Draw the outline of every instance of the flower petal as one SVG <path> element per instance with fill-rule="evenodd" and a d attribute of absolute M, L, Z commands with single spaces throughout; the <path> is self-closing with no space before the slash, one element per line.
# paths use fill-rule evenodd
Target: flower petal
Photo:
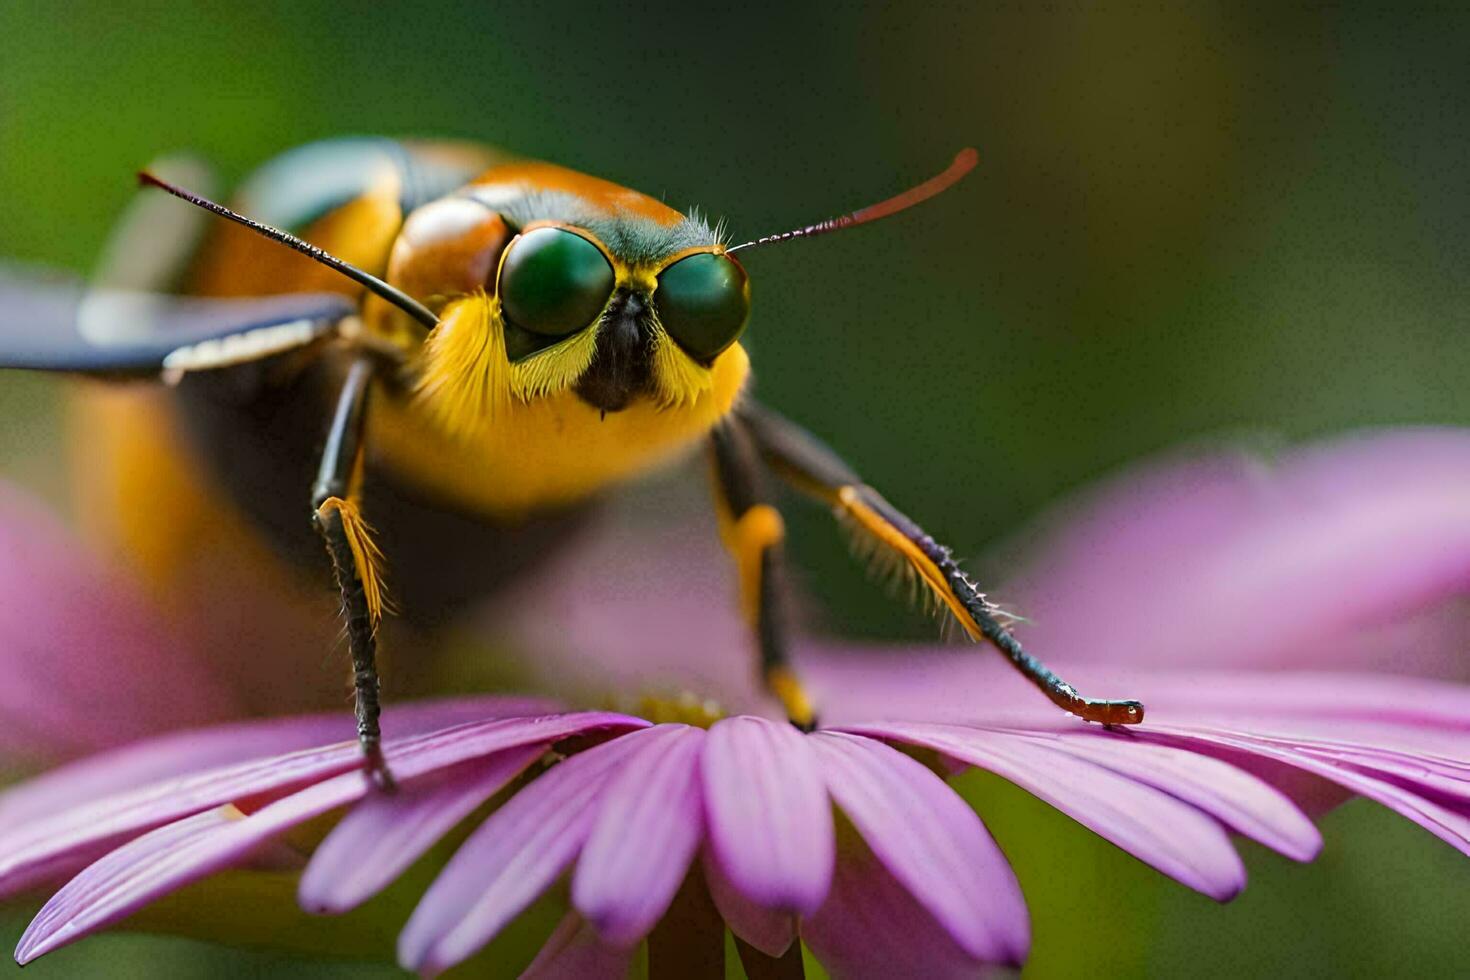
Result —
<path fill-rule="evenodd" d="M 200 815 L 170 824 L 128 842 L 79 874 L 50 900 L 28 930 L 17 955 L 33 958 L 115 922 L 164 895 L 222 869 L 236 865 L 284 830 L 366 796 L 370 785 L 360 772 L 348 771 L 277 800 L 240 819 L 201 823 L 183 839 L 176 839 L 178 826 L 198 819 Z M 519 745 L 480 761 L 503 784 L 549 747 L 548 741 L 525 746 Z M 427 773 L 441 775 L 424 762 L 429 753 L 397 757 L 396 774 L 403 783 L 402 794 L 410 800 L 419 799 L 414 782 Z M 398 833 L 415 841 L 420 837 L 411 824 Z M 412 803 L 394 810 L 411 818 Z M 217 815 L 224 809 L 240 813 L 232 807 L 205 811 Z M 359 852 L 360 860 L 371 859 L 371 852 Z"/>
<path fill-rule="evenodd" d="M 208 663 L 167 628 L 158 613 L 131 584 L 105 570 L 48 511 L 12 487 L 0 483 L 0 623 L 0 675 L 0 751 L 13 758 L 54 757 L 95 750 L 154 733 L 164 721 L 192 726 L 230 715 L 238 708 L 230 692 L 212 673 Z"/>
<path fill-rule="evenodd" d="M 1284 745 L 1273 739 L 1255 737 L 1248 734 L 1175 727 L 1158 732 L 1157 737 L 1201 751 L 1213 754 L 1256 756 L 1282 763 L 1326 779 L 1362 796 L 1380 803 L 1426 829 L 1464 854 L 1470 855 L 1470 817 L 1458 807 L 1447 806 L 1408 786 L 1365 772 L 1356 766 L 1325 759 L 1313 753 Z"/>
<path fill-rule="evenodd" d="M 23 966 L 44 953 L 74 941 L 120 918 L 137 906 L 125 902 L 122 911 L 109 914 L 87 927 L 84 916 L 119 886 L 125 888 L 162 859 L 237 822 L 239 815 L 230 816 L 223 807 L 201 813 L 158 829 L 104 856 L 50 899 L 22 935 L 14 954 L 16 961 Z"/>
<path fill-rule="evenodd" d="M 840 850 L 831 889 L 823 908 L 802 921 L 802 937 L 829 973 L 840 980 L 885 980 L 889 978 L 924 978 L 928 980 L 972 980 L 985 974 L 985 963 L 956 943 L 955 939 L 866 846 L 856 842 Z"/>
<path fill-rule="evenodd" d="M 830 886 L 835 849 L 831 808 L 817 760 L 806 739 L 790 725 L 744 715 L 722 721 L 712 727 L 703 756 L 701 773 L 712 854 L 731 885 L 747 898 L 764 907 L 808 914 L 820 907 Z"/>
<path fill-rule="evenodd" d="M 661 739 L 662 732 L 646 729 L 573 755 L 530 783 L 490 817 L 463 844 L 426 892 L 398 939 L 399 961 L 404 968 L 432 975 L 449 968 L 480 949 L 554 881 L 576 857 L 591 830 L 598 812 L 599 795 L 618 768 L 648 734 Z"/>
<path fill-rule="evenodd" d="M 706 739 L 703 729 L 661 725 L 639 740 L 641 744 L 604 789 L 597 819 L 583 848 L 572 882 L 572 904 L 609 943 L 627 945 L 645 936 L 663 915 L 683 881 L 699 843 L 704 823 L 698 783 L 699 755 Z"/>
<path fill-rule="evenodd" d="M 50 818 L 39 819 L 14 829 L 0 840 L 0 894 L 10 893 L 78 864 L 78 856 L 90 854 L 104 844 L 118 844 L 155 827 L 225 803 L 285 794 L 295 789 L 361 767 L 361 754 L 354 741 L 258 760 L 157 783 L 90 801 Z M 385 754 L 400 780 L 471 758 L 522 745 L 543 744 L 599 728 L 628 729 L 646 726 L 647 722 L 611 713 L 581 713 L 523 718 L 495 719 L 386 743 Z"/>
<path fill-rule="evenodd" d="M 1029 945 L 1029 926 L 1024 902 L 1014 873 L 978 817 L 941 779 L 911 758 L 880 742 L 845 733 L 823 732 L 811 738 L 831 794 L 882 863 L 970 956 L 986 961 L 1015 964 L 1023 962 Z"/>
<path fill-rule="evenodd" d="M 701 861 L 707 887 L 718 912 L 733 934 L 766 955 L 777 959 L 786 953 L 796 936 L 796 921 L 794 915 L 765 908 L 750 900 L 734 888 L 707 848 Z"/>
<path fill-rule="evenodd" d="M 76 876 L 49 900 L 29 927 L 17 949 L 16 958 L 22 964 L 116 922 L 160 897 L 240 861 L 281 831 L 343 805 L 366 793 L 366 782 L 357 772 L 345 773 L 277 801 L 243 819 L 221 818 L 217 809 L 159 828 L 118 848 Z"/>
<path fill-rule="evenodd" d="M 371 794 L 345 816 L 316 849 L 299 882 L 298 899 L 304 910 L 320 913 L 342 913 L 355 907 L 385 888 L 460 821 L 505 786 L 544 753 L 545 745 L 535 743 L 456 765 L 417 783 L 404 786 L 395 794 Z"/>
<path fill-rule="evenodd" d="M 894 723 L 862 729 L 867 735 L 888 737 L 933 749 L 952 758 L 991 771 L 1016 784 L 1167 875 L 1220 901 L 1229 900 L 1245 886 L 1245 869 L 1221 824 L 1180 799 L 1107 769 L 1022 736 L 960 726 Z"/>
<path fill-rule="evenodd" d="M 603 942 L 594 928 L 573 912 L 569 912 L 562 920 L 532 962 L 521 975 L 520 980 L 563 980 L 570 977 L 579 980 L 624 980 L 628 975 L 633 948 L 618 948 Z"/>
<path fill-rule="evenodd" d="M 1169 794 L 1204 811 L 1227 826 L 1297 861 L 1311 861 L 1321 851 L 1322 837 L 1314 824 L 1288 796 L 1255 776 L 1217 759 L 1147 740 L 1147 732 L 1118 734 L 1091 731 L 1036 736 L 1046 744 Z"/>
<path fill-rule="evenodd" d="M 339 743 L 354 730 L 351 712 L 335 712 L 234 723 L 158 736 L 97 754 L 54 769 L 0 795 L 0 832 L 6 832 L 29 820 L 48 817 L 77 804 L 160 780 L 256 759 Z M 550 714 L 560 709 L 547 699 L 483 697 L 444 699 L 386 706 L 382 725 L 393 740 L 489 718 Z"/>
<path fill-rule="evenodd" d="M 1462 807 L 1470 806 L 1470 765 L 1452 760 L 1435 758 L 1424 755 L 1367 746 L 1310 744 L 1297 746 L 1297 750 L 1331 763 L 1348 765 L 1371 774 L 1409 785 L 1415 785 L 1440 798 L 1449 800 Z"/>

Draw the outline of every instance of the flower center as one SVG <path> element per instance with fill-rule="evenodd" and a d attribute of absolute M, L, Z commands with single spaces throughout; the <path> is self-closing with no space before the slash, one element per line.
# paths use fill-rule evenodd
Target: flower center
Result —
<path fill-rule="evenodd" d="M 715 700 L 701 697 L 688 690 L 671 695 L 645 694 L 634 702 L 630 698 L 619 708 L 656 724 L 677 723 L 707 729 L 726 716 L 725 712 Z"/>

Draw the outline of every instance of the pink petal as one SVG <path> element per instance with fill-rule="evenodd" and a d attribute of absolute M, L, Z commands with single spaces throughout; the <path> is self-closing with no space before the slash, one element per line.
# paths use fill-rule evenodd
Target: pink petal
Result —
<path fill-rule="evenodd" d="M 1311 861 L 1320 851 L 1323 839 L 1314 824 L 1288 796 L 1251 774 L 1219 760 L 1125 734 L 1115 736 L 1102 732 L 1034 736 L 1048 745 L 1174 796 L 1204 811 L 1227 826 L 1297 861 Z"/>
<path fill-rule="evenodd" d="M 466 762 L 400 788 L 398 794 L 372 794 L 347 814 L 315 850 L 299 882 L 298 899 L 304 910 L 320 913 L 342 913 L 355 907 L 385 888 L 457 824 L 506 785 L 545 752 L 545 745 L 532 744 Z"/>
<path fill-rule="evenodd" d="M 1464 733 L 1346 719 L 1289 719 L 1249 725 L 1223 723 L 1207 714 L 1180 724 L 1171 724 L 1166 720 L 1137 734 L 1145 739 L 1156 726 L 1160 732 L 1205 730 L 1245 738 L 1260 744 L 1271 745 L 1379 774 L 1457 801 L 1470 803 L 1470 738 Z"/>
<path fill-rule="evenodd" d="M 824 772 L 829 791 L 885 867 L 972 957 L 988 961 L 1018 964 L 1024 960 L 1029 944 L 1029 928 L 1024 902 L 1014 873 L 974 812 L 944 782 L 918 762 L 877 741 L 842 733 L 824 732 L 810 738 Z"/>
<path fill-rule="evenodd" d="M 890 723 L 863 730 L 874 737 L 884 736 L 927 747 L 958 760 L 991 771 L 1016 784 L 1167 875 L 1220 901 L 1231 899 L 1245 886 L 1245 869 L 1221 825 L 1209 816 L 1168 794 L 1029 738 L 958 726 Z"/>
<path fill-rule="evenodd" d="M 1470 498 L 1461 491 L 1470 483 L 1470 435 L 1459 429 L 1428 429 L 1366 434 L 1290 451 L 1277 463 L 1226 457 L 1169 464 L 1118 479 L 1062 524 L 1051 540 L 1037 547 L 1025 580 L 999 592 L 1034 623 L 1021 634 L 1038 652 L 1109 663 L 1377 666 L 1392 662 L 1398 671 L 1461 671 L 1453 637 L 1463 634 L 1464 614 L 1395 631 L 1391 628 L 1470 590 Z"/>
<path fill-rule="evenodd" d="M 1416 786 L 1437 797 L 1452 801 L 1461 807 L 1470 805 L 1470 764 L 1370 746 L 1299 744 L 1296 750 L 1333 764 L 1345 764 L 1370 774 L 1380 776 L 1404 784 Z"/>
<path fill-rule="evenodd" d="M 81 803 L 171 777 L 342 742 L 353 734 L 354 724 L 350 709 L 312 715 L 234 723 L 158 736 L 82 759 L 43 774 L 0 794 L 0 832 L 9 832 L 26 821 L 50 816 Z M 557 705 L 544 699 L 476 697 L 388 705 L 383 713 L 383 728 L 394 740 L 438 729 L 490 718 L 547 714 L 559 710 Z"/>
<path fill-rule="evenodd" d="M 778 958 L 788 950 L 796 935 L 796 921 L 794 915 L 762 907 L 744 896 L 731 884 L 710 852 L 706 849 L 702 863 L 707 887 L 718 912 L 733 934 L 768 956 Z"/>
<path fill-rule="evenodd" d="M 802 938 L 829 973 L 840 980 L 886 980 L 890 978 L 923 978 L 927 980 L 971 980 L 985 974 L 985 963 L 961 947 L 955 939 L 867 847 L 860 845 L 840 850 L 830 893 L 822 908 L 802 921 Z"/>
<path fill-rule="evenodd" d="M 633 949 L 610 946 L 602 941 L 596 930 L 573 912 L 568 912 L 530 965 L 521 975 L 520 980 L 564 980 L 569 977 L 578 980 L 625 980 L 629 973 Z"/>
<path fill-rule="evenodd" d="M 180 775 L 340 742 L 352 732 L 341 729 L 345 715 L 337 712 L 329 718 L 317 716 L 238 724 L 164 735 L 81 759 L 40 775 L 0 796 L 0 826 L 9 834 L 25 823 L 57 813 L 98 798 Z"/>
<path fill-rule="evenodd" d="M 219 813 L 215 810 L 168 825 L 123 845 L 81 873 L 53 896 L 29 927 L 16 951 L 17 960 L 24 963 L 114 923 L 162 896 L 240 861 L 281 831 L 343 805 L 366 793 L 366 784 L 358 773 L 345 773 L 280 800 L 243 819 L 201 819 Z"/>
<path fill-rule="evenodd" d="M 1224 754 L 1228 757 L 1240 754 L 1274 760 L 1326 779 L 1362 796 L 1380 803 L 1419 825 L 1465 854 L 1470 855 L 1470 817 L 1461 811 L 1428 798 L 1413 789 L 1365 772 L 1357 767 L 1324 759 L 1310 752 L 1285 746 L 1273 740 L 1254 737 L 1250 735 L 1189 728 L 1171 727 L 1158 731 L 1155 737 L 1199 751 Z"/>
<path fill-rule="evenodd" d="M 117 891 L 124 891 L 162 860 L 167 860 L 173 854 L 238 822 L 238 814 L 232 816 L 220 809 L 203 812 L 158 829 L 103 857 L 51 898 L 27 928 L 15 951 L 15 959 L 22 966 L 50 950 L 77 940 L 119 919 L 136 907 Z M 120 898 L 121 902 L 116 909 L 97 904 Z M 97 922 L 86 916 L 94 909 L 101 913 Z"/>
<path fill-rule="evenodd" d="M 638 751 L 627 759 L 603 791 L 600 812 L 580 856 L 572 882 L 572 905 L 613 945 L 629 945 L 645 936 L 663 915 L 683 881 L 699 843 L 704 824 L 698 781 L 699 755 L 706 739 L 704 730 L 682 726 L 659 726 L 640 739 Z"/>
<path fill-rule="evenodd" d="M 360 772 L 346 772 L 276 801 L 241 819 L 217 821 L 184 839 L 176 839 L 176 828 L 199 816 L 172 823 L 123 845 L 77 876 L 50 900 L 29 929 L 16 955 L 30 959 L 110 925 L 160 897 L 222 869 L 239 864 L 282 831 L 362 798 L 370 789 Z M 395 771 L 407 800 L 421 799 L 414 781 L 443 772 L 432 764 L 433 752 L 395 756 Z M 544 743 L 508 748 L 505 759 L 495 754 L 483 760 L 485 767 L 496 773 L 501 786 L 549 747 Z M 411 825 L 398 831 L 399 839 L 419 837 Z M 359 854 L 364 861 L 372 860 L 371 850 Z"/>
<path fill-rule="evenodd" d="M 169 630 L 157 612 L 131 584 L 105 570 L 46 510 L 10 486 L 0 484 L 0 623 L 0 741 L 0 752 L 13 758 L 52 758 L 95 750 L 154 733 L 165 725 L 195 725 L 233 714 L 238 707 L 230 692 L 216 681 L 207 661 Z"/>
<path fill-rule="evenodd" d="M 808 914 L 819 908 L 830 885 L 835 850 L 831 806 L 815 756 L 805 737 L 785 723 L 744 716 L 723 720 L 711 728 L 702 763 L 702 779 L 712 853 L 730 884 L 746 897 L 764 907 Z"/>
<path fill-rule="evenodd" d="M 92 853 L 98 845 L 120 843 L 154 827 L 226 803 L 259 796 L 282 795 L 300 787 L 361 767 L 360 749 L 353 741 L 190 775 L 102 798 L 17 828 L 0 839 L 0 892 L 9 893 L 75 864 L 76 855 Z M 483 721 L 388 743 L 384 748 L 391 766 L 401 779 L 471 758 L 526 744 L 547 744 L 575 734 L 601 728 L 628 729 L 646 726 L 643 721 L 606 712 Z"/>
<path fill-rule="evenodd" d="M 574 860 L 595 823 L 602 789 L 645 737 L 664 738 L 662 731 L 646 730 L 610 741 L 568 758 L 530 783 L 490 817 L 464 843 L 424 895 L 398 940 L 399 962 L 407 969 L 435 975 L 474 954 L 550 885 Z"/>

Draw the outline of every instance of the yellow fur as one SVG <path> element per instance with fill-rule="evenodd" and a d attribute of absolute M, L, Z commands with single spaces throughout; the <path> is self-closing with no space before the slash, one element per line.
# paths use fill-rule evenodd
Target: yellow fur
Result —
<path fill-rule="evenodd" d="M 663 407 L 678 410 L 692 405 L 703 395 L 709 392 L 713 383 L 712 371 L 694 361 L 680 349 L 670 336 L 660 326 L 655 329 L 653 357 L 654 380 L 660 403 Z"/>
<path fill-rule="evenodd" d="M 336 511 L 341 519 L 345 535 L 353 555 L 358 574 L 362 582 L 370 618 L 374 628 L 380 623 L 386 603 L 383 574 L 384 556 L 372 536 L 373 530 L 363 517 L 356 501 L 332 497 L 322 503 L 319 512 Z"/>
<path fill-rule="evenodd" d="M 833 505 L 839 517 L 851 522 L 855 531 L 871 539 L 871 547 L 864 547 L 872 559 L 885 562 L 889 555 L 899 555 L 927 589 L 949 612 L 970 637 L 978 641 L 982 637 L 979 627 L 953 592 L 939 569 L 917 546 L 885 520 L 862 500 L 855 487 L 838 488 Z M 865 539 L 860 537 L 858 541 L 861 545 Z"/>
<path fill-rule="evenodd" d="M 527 402 L 570 389 L 589 367 L 596 353 L 597 331 L 595 326 L 578 332 L 552 346 L 515 363 L 509 363 L 504 342 L 504 327 L 498 299 L 481 293 L 452 303 L 425 343 L 414 388 L 428 414 L 450 435 L 469 439 L 495 423 L 514 399 Z M 675 410 L 689 409 L 713 388 L 713 372 L 686 355 L 661 327 L 654 328 L 653 373 L 659 407 Z"/>
<path fill-rule="evenodd" d="M 515 519 L 535 509 L 572 503 L 615 481 L 638 475 L 694 446 L 733 408 L 749 373 L 748 357 L 738 343 L 727 350 L 706 370 L 708 384 L 671 407 L 648 398 L 605 416 L 570 390 L 592 352 L 584 337 L 596 337 L 592 328 L 517 365 L 508 365 L 493 299 L 480 294 L 455 302 L 429 339 L 413 398 L 384 398 L 370 415 L 370 444 L 383 464 L 455 503 L 493 517 Z M 659 380 L 660 390 L 680 390 L 678 381 Z M 515 382 L 517 368 L 527 372 Z M 489 336 L 468 336 L 478 330 Z"/>
<path fill-rule="evenodd" d="M 494 312 L 499 303 L 480 292 L 449 305 L 424 344 L 421 369 L 415 383 L 415 396 L 432 421 L 450 436 L 468 439 L 506 413 L 511 400 L 510 369 L 505 349 L 503 331 L 496 326 Z"/>
<path fill-rule="evenodd" d="M 573 335 L 552 346 L 510 366 L 510 382 L 513 395 L 523 401 L 527 401 L 571 388 L 591 364 L 596 351 L 596 330 L 587 329 Z M 492 329 L 503 330 L 498 315 L 492 317 Z"/>

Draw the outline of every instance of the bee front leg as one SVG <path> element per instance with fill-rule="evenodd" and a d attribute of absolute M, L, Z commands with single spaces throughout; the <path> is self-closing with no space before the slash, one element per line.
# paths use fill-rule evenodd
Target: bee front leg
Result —
<path fill-rule="evenodd" d="M 382 556 L 360 511 L 360 490 L 367 403 L 375 365 L 365 357 L 352 363 L 341 389 L 312 493 L 313 522 L 325 543 L 341 594 L 352 662 L 357 728 L 367 774 L 379 789 L 392 792 L 395 784 L 386 766 L 381 747 L 379 681 L 376 663 L 376 633 L 383 609 Z"/>
<path fill-rule="evenodd" d="M 842 459 L 810 433 L 768 409 L 748 401 L 738 411 L 764 459 L 778 475 L 798 489 L 828 504 L 837 516 L 851 524 L 855 533 L 864 535 L 876 553 L 896 559 L 908 567 L 973 640 L 986 640 L 1058 707 L 1085 720 L 1110 725 L 1131 725 L 1143 721 L 1145 707 L 1136 700 L 1105 700 L 1086 697 L 1023 648 L 1018 639 L 1005 627 L 997 610 L 963 572 L 947 547 L 938 543 L 917 524 L 865 483 Z"/>
<path fill-rule="evenodd" d="M 743 422 L 734 417 L 726 419 L 712 434 L 716 502 L 719 513 L 722 537 L 738 568 L 743 611 L 757 638 L 761 676 L 766 688 L 781 702 L 791 723 L 804 731 L 816 727 L 816 713 L 791 665 L 788 652 L 789 616 L 784 563 L 784 522 L 767 495 L 764 467 L 756 446 Z"/>

